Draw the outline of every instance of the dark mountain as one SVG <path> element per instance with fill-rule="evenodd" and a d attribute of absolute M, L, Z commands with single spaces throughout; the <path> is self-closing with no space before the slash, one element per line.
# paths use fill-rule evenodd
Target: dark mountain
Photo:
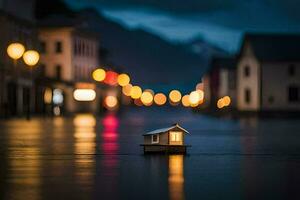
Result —
<path fill-rule="evenodd" d="M 183 90 L 190 90 L 194 89 L 195 84 L 200 81 L 202 75 L 207 68 L 210 56 L 206 52 L 202 54 L 196 53 L 185 45 L 178 45 L 168 42 L 157 36 L 147 32 L 141 29 L 129 30 L 119 24 L 104 17 L 94 9 L 86 9 L 76 12 L 76 14 L 64 5 L 60 9 L 56 8 L 53 10 L 59 10 L 59 14 L 66 12 L 70 17 L 78 19 L 78 26 L 83 26 L 99 34 L 102 49 L 101 53 L 105 53 L 102 60 L 104 65 L 113 64 L 111 65 L 131 75 L 133 84 L 139 84 L 143 86 L 159 87 L 160 85 L 164 85 L 164 90 L 168 84 Z M 48 15 L 56 14 L 50 12 L 48 11 Z"/>
<path fill-rule="evenodd" d="M 181 45 L 177 45 L 167 42 L 159 37 L 149 33 L 141 29 L 135 30 L 129 30 L 116 23 L 104 18 L 92 9 L 88 9 L 79 12 L 78 14 L 83 21 L 87 22 L 89 27 L 100 34 L 101 40 L 101 45 L 109 50 L 109 60 L 117 66 L 121 66 L 123 70 L 129 73 L 133 78 L 134 82 L 141 84 L 164 83 L 168 83 L 172 84 L 188 82 L 198 82 L 207 62 L 205 57 L 202 57 L 193 53 Z"/>

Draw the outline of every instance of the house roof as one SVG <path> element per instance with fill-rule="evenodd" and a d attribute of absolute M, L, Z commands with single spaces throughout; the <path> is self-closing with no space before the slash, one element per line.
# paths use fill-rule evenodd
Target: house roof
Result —
<path fill-rule="evenodd" d="M 144 134 L 142 135 L 152 135 L 166 132 L 171 130 L 175 128 L 178 128 L 182 130 L 183 132 L 188 133 L 189 133 L 188 131 L 180 126 L 178 125 L 180 124 L 174 124 L 173 126 L 165 128 L 163 128 L 151 131 Z"/>
<path fill-rule="evenodd" d="M 300 61 L 300 34 L 247 34 L 244 36 L 243 47 L 247 41 L 249 42 L 252 48 L 253 52 L 258 59 L 262 61 Z"/>

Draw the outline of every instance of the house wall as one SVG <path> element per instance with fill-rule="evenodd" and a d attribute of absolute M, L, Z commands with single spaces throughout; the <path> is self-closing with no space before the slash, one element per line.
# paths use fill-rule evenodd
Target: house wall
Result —
<path fill-rule="evenodd" d="M 61 80 L 68 81 L 73 81 L 74 77 L 72 65 L 72 32 L 71 34 L 72 29 L 68 28 L 62 28 L 58 29 L 39 29 L 39 40 L 45 43 L 45 53 L 41 54 L 41 62 L 45 67 L 46 76 L 52 78 L 56 78 L 56 68 L 58 65 L 61 66 Z M 56 42 L 62 42 L 62 53 L 55 53 L 55 48 Z"/>
<path fill-rule="evenodd" d="M 285 62 L 268 62 L 262 64 L 262 110 L 292 110 L 290 111 L 300 110 L 300 102 L 289 102 L 288 95 L 288 89 L 290 85 L 296 86 L 299 88 L 298 90 L 300 93 L 300 62 L 295 63 Z M 289 68 L 293 64 L 295 71 L 295 73 L 292 77 L 289 73 Z"/>
<path fill-rule="evenodd" d="M 94 39 L 91 37 L 86 37 L 82 35 L 79 35 L 73 34 L 72 45 L 72 65 L 74 68 L 74 75 L 76 80 L 79 81 L 90 81 L 92 72 L 95 68 L 99 67 L 99 61 L 98 57 L 99 45 L 98 40 Z"/>
<path fill-rule="evenodd" d="M 256 111 L 260 109 L 260 84 L 261 86 L 260 79 L 260 67 L 261 67 L 258 61 L 253 54 L 250 46 L 249 45 L 245 45 L 242 56 L 241 57 L 238 63 L 237 70 L 237 108 L 242 111 Z M 246 100 L 246 90 L 250 90 L 250 100 L 248 103 Z M 248 65 L 249 69 L 249 75 L 247 78 L 245 75 L 245 69 Z"/>
<path fill-rule="evenodd" d="M 202 79 L 204 92 L 204 106 L 207 107 L 211 106 L 212 105 L 211 92 L 210 83 L 210 79 L 209 74 L 205 74 L 207 75 L 204 75 Z"/>
<path fill-rule="evenodd" d="M 32 21 L 20 17 L 15 13 L 11 12 L 7 13 L 2 11 L 0 7 L 0 22 L 1 26 L 0 35 L 0 117 L 11 116 L 21 116 L 27 113 L 28 107 L 28 101 L 30 98 L 30 109 L 32 113 L 34 111 L 35 99 L 35 94 L 34 85 L 30 77 L 30 71 L 28 67 L 22 60 L 22 58 L 15 62 L 8 56 L 6 51 L 9 44 L 15 42 L 19 42 L 23 44 L 26 49 L 30 48 L 38 50 L 37 39 L 37 30 Z M 33 70 L 33 78 L 38 68 L 38 64 Z M 5 8 L 4 10 L 8 12 Z M 27 97 L 30 96 L 31 98 Z"/>
<path fill-rule="evenodd" d="M 231 70 L 226 68 L 222 68 L 221 70 L 220 68 L 220 81 L 218 98 L 221 98 L 225 96 L 229 96 L 231 99 L 231 108 L 232 106 L 235 107 L 236 105 L 236 72 L 235 70 Z"/>
<path fill-rule="evenodd" d="M 163 133 L 159 134 L 159 143 L 155 143 L 157 144 L 161 144 L 165 145 L 168 144 L 168 132 Z M 148 136 L 144 136 L 144 144 L 152 144 L 152 136 L 150 135 Z"/>

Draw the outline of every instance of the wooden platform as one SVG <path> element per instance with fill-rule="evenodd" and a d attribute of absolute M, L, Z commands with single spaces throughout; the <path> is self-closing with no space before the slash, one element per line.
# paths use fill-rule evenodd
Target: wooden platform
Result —
<path fill-rule="evenodd" d="M 186 154 L 187 152 L 187 148 L 192 146 L 188 145 L 170 145 L 152 144 L 141 144 L 142 147 L 143 145 L 143 149 L 145 154 L 156 153 L 173 154 Z"/>

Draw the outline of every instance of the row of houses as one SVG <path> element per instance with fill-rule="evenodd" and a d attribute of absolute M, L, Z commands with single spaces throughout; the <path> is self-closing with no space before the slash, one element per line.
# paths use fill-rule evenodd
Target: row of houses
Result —
<path fill-rule="evenodd" d="M 100 65 L 100 47 L 99 34 L 92 31 L 86 26 L 85 22 L 79 19 L 81 17 L 52 16 L 42 19 L 36 20 L 34 16 L 34 0 L 23 1 L 17 0 L 0 0 L 0 22 L 1 26 L 0 39 L 0 117 L 7 116 L 21 116 L 31 113 L 54 113 L 59 114 L 63 112 L 68 113 L 79 111 L 85 111 L 96 112 L 102 109 L 101 104 L 103 100 L 99 94 L 98 98 L 92 102 L 88 103 L 76 101 L 73 97 L 73 93 L 75 89 L 88 88 L 95 90 L 97 94 L 116 89 L 101 85 L 96 85 L 91 76 L 92 71 Z M 12 60 L 5 51 L 10 43 L 18 42 L 23 44 L 26 49 L 36 49 L 40 54 L 40 61 L 32 70 L 20 59 L 16 61 Z"/>
<path fill-rule="evenodd" d="M 216 107 L 217 100 L 225 96 L 230 96 L 231 100 L 231 107 L 241 111 L 300 111 L 300 35 L 284 34 L 245 34 L 239 54 L 233 57 L 216 57 L 212 59 L 210 69 L 203 77 L 203 81 L 206 98 L 206 105 L 212 107 Z"/>

